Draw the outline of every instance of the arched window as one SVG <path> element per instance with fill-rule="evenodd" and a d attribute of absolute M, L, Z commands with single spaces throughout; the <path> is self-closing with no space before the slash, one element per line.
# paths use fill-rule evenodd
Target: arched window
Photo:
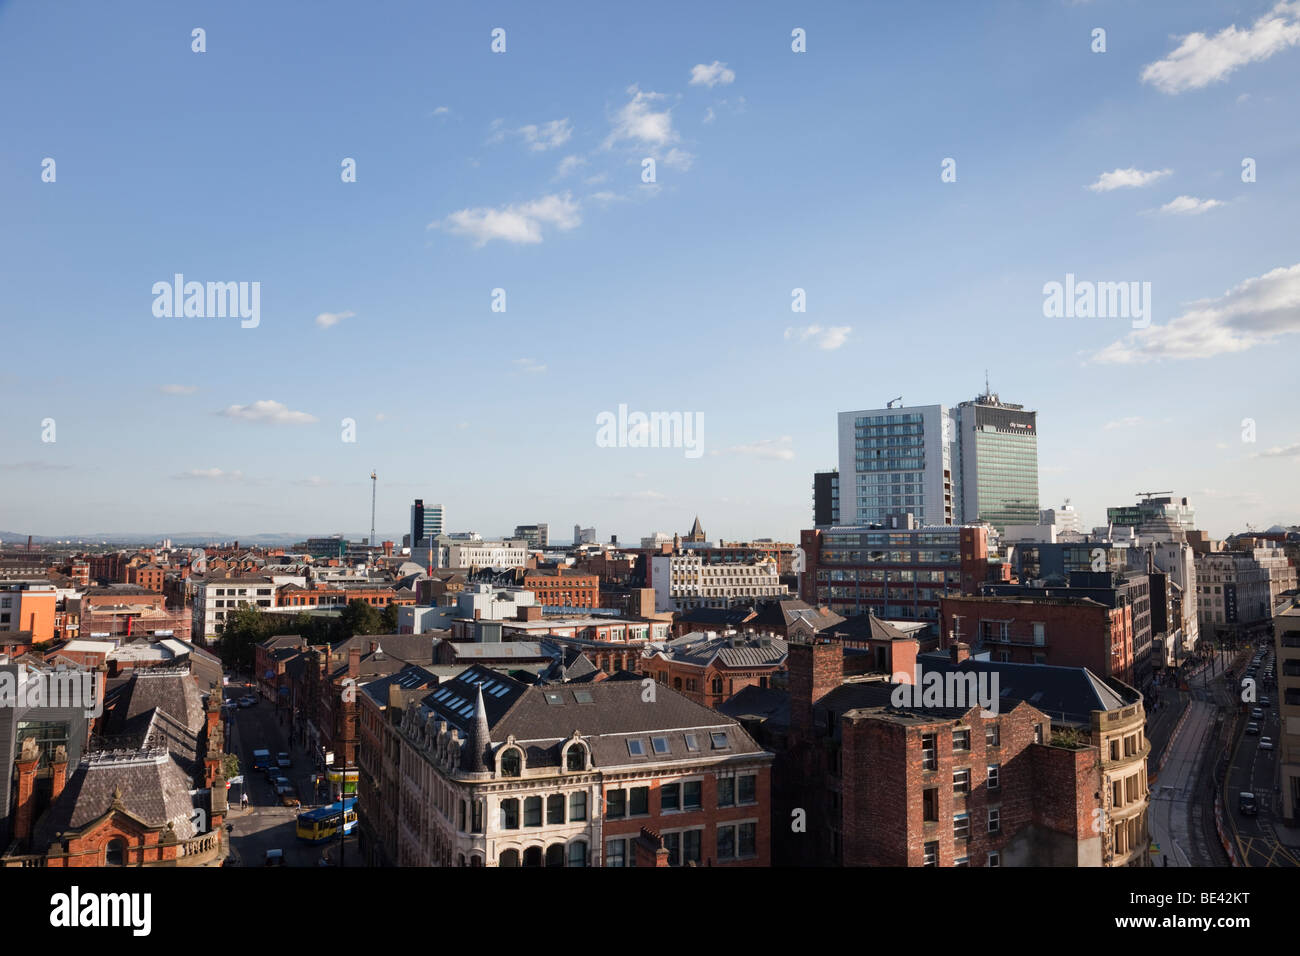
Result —
<path fill-rule="evenodd" d="M 477 855 L 472 855 L 469 860 L 469 864 L 471 868 L 483 866 L 483 858 Z"/>
<path fill-rule="evenodd" d="M 587 842 L 579 840 L 569 844 L 568 853 L 568 865 L 571 867 L 587 867 Z"/>
<path fill-rule="evenodd" d="M 546 851 L 545 865 L 548 867 L 563 867 L 565 864 L 565 845 L 558 843 L 548 847 Z"/>
<path fill-rule="evenodd" d="M 520 751 L 514 748 L 511 748 L 503 752 L 500 761 L 500 775 L 506 777 L 517 777 L 521 776 L 521 768 L 522 764 Z"/>
<path fill-rule="evenodd" d="M 499 866 L 504 867 L 519 867 L 520 863 L 518 850 L 511 849 L 503 852 L 499 858 Z"/>
<path fill-rule="evenodd" d="M 580 772 L 586 770 L 586 761 L 587 755 L 586 746 L 581 743 L 573 743 L 567 751 L 566 760 L 566 770 L 573 772 Z"/>
<path fill-rule="evenodd" d="M 721 694 L 723 691 L 723 681 L 719 676 L 712 679 L 712 692 L 715 694 Z"/>
<path fill-rule="evenodd" d="M 539 846 L 534 846 L 524 849 L 523 865 L 526 867 L 541 867 L 543 864 L 543 849 Z"/>
<path fill-rule="evenodd" d="M 458 855 L 458 861 L 457 865 L 460 867 L 466 867 L 466 858 L 463 853 Z"/>
<path fill-rule="evenodd" d="M 126 866 L 126 842 L 121 839 L 113 839 L 107 844 L 106 851 L 106 866 Z"/>

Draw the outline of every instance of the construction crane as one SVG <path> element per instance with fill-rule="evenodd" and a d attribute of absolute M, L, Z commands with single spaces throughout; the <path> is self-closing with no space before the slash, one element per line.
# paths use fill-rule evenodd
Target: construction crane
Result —
<path fill-rule="evenodd" d="M 903 401 L 902 395 L 895 399 L 891 400 L 887 403 L 887 409 L 893 408 L 896 402 L 901 408 Z"/>
<path fill-rule="evenodd" d="M 372 513 L 369 544 L 373 547 L 375 544 L 375 507 L 376 497 L 377 475 L 373 468 L 370 477 L 372 484 Z"/>

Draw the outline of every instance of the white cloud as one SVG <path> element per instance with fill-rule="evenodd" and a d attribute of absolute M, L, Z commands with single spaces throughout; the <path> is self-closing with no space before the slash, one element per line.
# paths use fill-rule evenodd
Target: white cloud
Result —
<path fill-rule="evenodd" d="M 438 106 L 431 113 L 432 116 L 444 116 L 450 113 L 449 107 L 445 106 Z"/>
<path fill-rule="evenodd" d="M 188 395 L 197 392 L 197 386 L 174 384 L 166 384 L 159 387 L 159 390 L 165 394 L 172 395 Z"/>
<path fill-rule="evenodd" d="M 1204 200 L 1185 195 L 1181 195 L 1160 207 L 1160 212 L 1168 214 L 1174 214 L 1195 215 L 1224 204 L 1222 201 L 1211 199 Z"/>
<path fill-rule="evenodd" d="M 1141 187 L 1149 184 L 1172 173 L 1172 169 L 1144 171 L 1135 168 L 1117 169 L 1102 174 L 1096 182 L 1087 187 L 1092 191 L 1103 192 L 1128 187 Z"/>
<path fill-rule="evenodd" d="M 844 345 L 852 330 L 851 326 L 822 327 L 815 324 L 805 327 L 791 327 L 786 329 L 784 335 L 785 340 L 803 342 L 813 340 L 818 347 L 824 350 L 834 350 Z"/>
<path fill-rule="evenodd" d="M 530 373 L 538 373 L 546 371 L 546 366 L 537 362 L 531 358 L 521 358 L 513 360 L 513 363 L 519 370 Z"/>
<path fill-rule="evenodd" d="M 531 151 L 545 151 L 562 145 L 570 139 L 572 132 L 572 128 L 569 120 L 565 118 L 544 123 L 540 126 L 531 124 L 521 127 L 517 132 L 524 139 Z"/>
<path fill-rule="evenodd" d="M 570 155 L 563 158 L 557 168 L 557 178 L 562 178 L 572 173 L 583 166 L 587 165 L 587 159 L 578 155 Z"/>
<path fill-rule="evenodd" d="M 795 454 L 792 447 L 792 438 L 788 436 L 783 436 L 777 439 L 765 439 L 746 445 L 734 446 L 724 449 L 724 453 L 761 458 L 767 460 L 781 460 L 786 461 L 795 459 Z"/>
<path fill-rule="evenodd" d="M 471 238 L 477 248 L 495 239 L 516 243 L 541 243 L 543 225 L 550 225 L 562 231 L 570 230 L 581 224 L 578 205 L 568 192 L 562 195 L 554 194 L 520 204 L 512 204 L 497 208 L 480 207 L 463 209 L 448 215 L 445 219 L 428 224 L 430 228 L 445 228 L 454 233 Z"/>
<path fill-rule="evenodd" d="M 717 84 L 728 85 L 735 81 L 735 72 L 727 68 L 725 64 L 716 60 L 711 64 L 697 64 L 692 68 L 691 73 L 690 85 L 703 85 L 711 88 Z"/>
<path fill-rule="evenodd" d="M 239 471 L 228 472 L 218 468 L 210 468 L 206 469 L 194 469 L 172 476 L 176 480 L 207 480 L 225 482 L 239 482 L 244 480 L 243 472 Z"/>
<path fill-rule="evenodd" d="M 1225 79 L 1237 69 L 1251 62 L 1263 61 L 1288 48 L 1300 44 L 1300 2 L 1283 1 L 1244 30 L 1233 24 L 1211 37 L 1199 32 L 1186 35 L 1176 49 L 1164 58 L 1147 65 L 1140 74 L 1141 80 L 1170 95 L 1204 87 Z"/>
<path fill-rule="evenodd" d="M 588 198 L 604 203 L 624 200 L 626 197 L 621 196 L 611 191 L 603 190 L 590 194 Z"/>
<path fill-rule="evenodd" d="M 1217 298 L 1190 303 L 1189 309 L 1165 325 L 1153 325 L 1133 332 L 1096 353 L 1094 360 L 1102 363 L 1139 364 L 1164 359 L 1189 359 L 1241 352 L 1273 341 L 1281 336 L 1300 332 L 1300 264 L 1275 269 L 1261 276 L 1249 278 Z"/>
<path fill-rule="evenodd" d="M 1300 456 L 1300 443 L 1271 448 L 1266 451 L 1259 453 L 1251 457 L 1291 457 Z"/>
<path fill-rule="evenodd" d="M 651 146 L 667 146 L 677 141 L 678 137 L 672 126 L 671 110 L 655 111 L 651 105 L 665 98 L 662 94 L 641 91 L 635 83 L 626 90 L 633 98 L 614 115 L 613 128 L 603 145 L 607 148 L 624 140 Z"/>
<path fill-rule="evenodd" d="M 712 107 L 708 107 L 702 121 L 703 124 L 710 124 L 715 121 L 716 115 Z"/>
<path fill-rule="evenodd" d="M 337 313 L 323 312 L 317 315 L 315 321 L 316 325 L 320 328 L 328 328 L 337 324 L 345 319 L 353 317 L 356 313 L 349 311 L 346 311 Z"/>
<path fill-rule="evenodd" d="M 222 416 L 248 422 L 276 424 L 307 424 L 319 421 L 316 417 L 304 412 L 290 410 L 284 404 L 271 400 L 261 400 L 248 405 L 232 405 L 218 413 Z"/>
<path fill-rule="evenodd" d="M 1111 430 L 1134 427 L 1142 423 L 1143 419 L 1139 416 L 1131 416 L 1122 419 L 1108 422 L 1104 425 L 1104 430 Z"/>
<path fill-rule="evenodd" d="M 673 148 L 666 155 L 663 160 L 664 164 L 671 168 L 683 171 L 689 170 L 695 158 L 693 154 L 677 148 Z"/>

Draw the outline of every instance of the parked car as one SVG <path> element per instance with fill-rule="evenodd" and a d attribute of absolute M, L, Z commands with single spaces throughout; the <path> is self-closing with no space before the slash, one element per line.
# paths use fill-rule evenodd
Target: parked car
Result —
<path fill-rule="evenodd" d="M 1259 749 L 1263 751 L 1274 751 L 1274 744 L 1271 738 L 1267 737 L 1261 737 L 1259 743 Z"/>
<path fill-rule="evenodd" d="M 272 787 L 278 792 L 282 787 L 291 786 L 291 783 L 288 778 L 278 774 L 269 777 Z"/>
<path fill-rule="evenodd" d="M 293 764 L 289 753 L 285 752 L 279 752 L 277 755 L 277 763 L 280 768 L 289 768 Z"/>
<path fill-rule="evenodd" d="M 1251 722 L 1247 724 L 1245 731 L 1246 735 L 1259 735 L 1260 731 L 1258 723 Z"/>
<path fill-rule="evenodd" d="M 1256 707 L 1251 710 L 1251 717 L 1255 720 L 1260 720 L 1264 719 L 1264 714 L 1262 708 Z"/>
<path fill-rule="evenodd" d="M 254 706 L 256 703 L 256 698 L 250 696 L 246 696 L 239 699 L 238 704 L 239 708 L 248 708 Z"/>
<path fill-rule="evenodd" d="M 1268 696 L 1264 696 L 1259 699 L 1259 703 L 1261 707 L 1271 707 L 1271 700 Z"/>
<path fill-rule="evenodd" d="M 1256 796 L 1251 792 L 1239 792 L 1239 811 L 1242 815 L 1251 816 L 1257 815 L 1258 811 L 1258 806 Z"/>

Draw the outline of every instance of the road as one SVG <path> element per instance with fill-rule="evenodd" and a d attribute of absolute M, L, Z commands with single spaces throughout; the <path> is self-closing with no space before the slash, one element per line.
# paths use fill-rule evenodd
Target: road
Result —
<path fill-rule="evenodd" d="M 319 866 L 326 847 L 301 842 L 296 835 L 296 816 L 301 810 L 283 806 L 263 772 L 252 770 L 252 751 L 266 748 L 273 756 L 281 751 L 290 753 L 292 766 L 282 771 L 296 787 L 304 810 L 321 805 L 313 791 L 311 780 L 314 769 L 310 756 L 291 746 L 287 727 L 277 720 L 275 709 L 269 701 L 259 699 L 253 707 L 236 709 L 229 723 L 228 744 L 230 750 L 239 756 L 241 771 L 249 800 L 249 809 L 240 809 L 241 785 L 233 785 L 230 791 L 230 812 L 226 822 L 231 825 L 231 856 L 240 865 L 263 866 L 267 849 L 280 849 L 284 852 L 285 866 Z M 233 700 L 253 691 L 250 686 L 232 684 L 226 686 L 226 700 Z M 349 836 L 345 853 L 345 863 L 359 862 L 355 836 Z M 330 861 L 337 860 L 338 840 L 329 847 Z"/>
<path fill-rule="evenodd" d="M 1151 861 L 1156 865 L 1181 866 L 1216 866 L 1221 861 L 1205 834 L 1199 814 L 1194 813 L 1206 796 L 1203 771 L 1205 753 L 1218 731 L 1222 713 L 1212 690 L 1212 680 L 1220 675 L 1232 656 L 1222 651 L 1215 666 L 1206 668 L 1189 680 L 1186 696 L 1186 707 L 1176 726 L 1173 738 L 1164 749 L 1158 768 L 1152 767 L 1148 823 L 1152 842 L 1158 849 Z M 1166 690 L 1167 698 L 1174 695 Z"/>

